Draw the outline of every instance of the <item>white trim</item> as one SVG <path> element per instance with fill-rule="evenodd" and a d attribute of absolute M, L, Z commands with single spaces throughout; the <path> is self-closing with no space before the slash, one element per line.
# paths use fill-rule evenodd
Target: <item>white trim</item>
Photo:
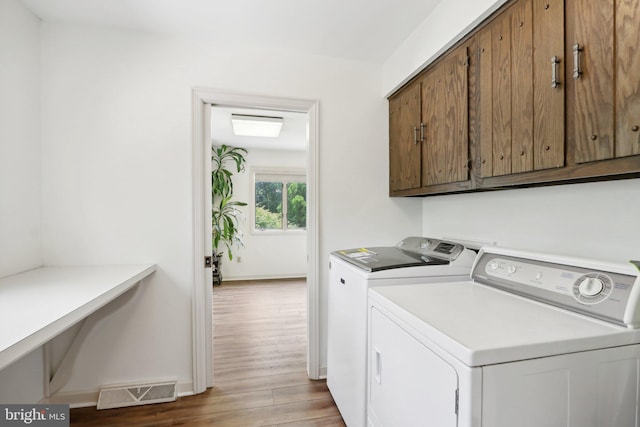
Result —
<path fill-rule="evenodd" d="M 308 265 L 307 278 L 308 341 L 307 362 L 308 375 L 312 379 L 320 379 L 319 291 L 318 264 L 318 204 L 317 200 L 318 170 L 318 102 L 313 100 L 304 100 L 261 96 L 224 92 L 206 88 L 192 88 L 193 135 L 193 194 L 194 283 L 192 299 L 193 321 L 192 336 L 193 350 L 193 393 L 202 393 L 212 384 L 207 377 L 207 373 L 212 371 L 213 358 L 207 355 L 212 348 L 212 331 L 207 329 L 207 323 L 211 325 L 212 308 L 205 303 L 211 297 L 211 270 L 202 268 L 203 257 L 210 251 L 210 242 L 206 242 L 205 236 L 210 235 L 211 220 L 204 218 L 206 210 L 211 211 L 211 206 L 205 206 L 210 190 L 210 142 L 209 115 L 205 105 L 218 105 L 304 112 L 308 114 L 308 126 L 307 175 L 308 179 L 307 198 L 308 207 L 307 224 Z"/>
<path fill-rule="evenodd" d="M 206 251 L 205 244 L 210 247 L 210 243 L 205 243 L 205 235 L 211 235 L 211 220 L 207 224 L 205 216 L 207 211 L 211 211 L 211 206 L 206 206 L 206 201 L 211 199 L 204 195 L 210 192 L 210 182 L 208 190 L 204 177 L 210 174 L 211 166 L 209 161 L 205 162 L 210 156 L 205 155 L 205 141 L 209 139 L 206 134 L 208 128 L 205 119 L 207 108 L 202 96 L 197 90 L 192 90 L 193 129 L 192 162 L 193 171 L 192 182 L 193 194 L 193 240 L 194 246 L 193 261 L 194 270 L 192 300 L 192 373 L 193 393 L 199 393 L 204 392 L 209 384 L 207 376 L 207 355 L 211 353 L 210 340 L 203 339 L 211 329 L 207 324 L 205 313 L 209 312 L 206 302 L 207 295 L 206 284 L 212 282 L 210 269 L 203 268 L 204 255 L 211 251 Z"/>
<path fill-rule="evenodd" d="M 307 278 L 308 336 L 307 371 L 310 378 L 316 380 L 321 378 L 320 338 L 319 277 L 318 269 L 319 261 L 319 253 L 318 249 L 319 241 L 319 218 L 318 214 L 319 208 L 319 195 L 318 190 L 319 184 L 318 169 L 319 159 L 319 105 L 317 101 L 310 104 L 307 111 L 308 119 L 307 190 L 307 239 L 308 273 Z"/>
<path fill-rule="evenodd" d="M 205 313 L 212 313 L 213 307 L 213 270 L 203 268 L 204 272 L 205 306 Z M 209 197 L 204 197 L 202 203 L 204 207 L 203 225 L 204 229 L 202 236 L 212 236 L 212 199 Z M 205 144 L 202 148 L 201 152 L 203 156 L 201 165 L 206 176 L 211 176 L 211 150 L 210 145 Z M 213 363 L 205 363 L 206 379 L 206 388 L 213 387 Z M 206 142 L 211 140 L 211 120 L 204 120 L 203 127 L 203 138 Z M 207 342 L 205 346 L 205 361 L 209 360 L 213 360 L 213 342 Z M 212 194 L 211 183 L 211 179 L 205 179 L 203 185 L 203 196 Z M 207 317 L 205 317 L 205 336 L 209 337 L 213 337 L 213 325 L 211 321 L 206 321 Z M 212 254 L 211 239 L 204 238 L 203 247 L 207 256 Z M 211 104 L 203 104 L 203 117 L 211 117 Z M 199 257 L 195 257 L 196 263 Z"/>

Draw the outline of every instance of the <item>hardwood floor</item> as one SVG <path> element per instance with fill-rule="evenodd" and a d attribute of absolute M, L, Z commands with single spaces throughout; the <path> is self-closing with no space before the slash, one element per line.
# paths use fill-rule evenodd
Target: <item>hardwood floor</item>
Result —
<path fill-rule="evenodd" d="M 71 410 L 71 426 L 239 426 L 318 427 L 345 426 L 324 381 L 311 381 L 306 376 L 306 284 L 304 280 L 275 281 L 227 282 L 214 288 L 214 387 L 199 395 L 180 398 L 175 402 L 98 411 L 94 408 L 80 408 Z"/>

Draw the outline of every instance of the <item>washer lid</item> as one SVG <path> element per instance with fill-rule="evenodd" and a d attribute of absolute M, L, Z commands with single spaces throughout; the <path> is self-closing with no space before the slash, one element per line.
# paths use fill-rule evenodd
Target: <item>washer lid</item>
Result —
<path fill-rule="evenodd" d="M 434 343 L 468 366 L 480 366 L 617 346 L 640 343 L 640 330 L 629 329 L 571 312 L 472 282 L 453 282 L 421 285 L 407 285 L 373 288 L 369 290 L 370 301 L 390 312 L 419 333 L 415 335 L 428 346 Z"/>
<path fill-rule="evenodd" d="M 416 266 L 437 265 L 445 265 L 450 263 L 446 260 L 413 252 L 396 247 L 372 247 L 370 248 L 359 248 L 336 251 L 333 254 L 365 271 L 371 272 L 399 268 Z"/>
<path fill-rule="evenodd" d="M 332 252 L 335 255 L 365 271 L 370 272 L 417 266 L 446 265 L 454 261 L 465 252 L 465 248 L 459 243 L 449 242 L 436 239 L 421 237 L 407 237 L 401 241 L 394 247 L 376 247 L 348 249 Z"/>

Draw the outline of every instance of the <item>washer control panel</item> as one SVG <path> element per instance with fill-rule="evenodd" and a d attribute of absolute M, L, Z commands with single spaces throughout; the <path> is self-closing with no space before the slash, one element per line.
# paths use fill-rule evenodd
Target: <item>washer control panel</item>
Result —
<path fill-rule="evenodd" d="M 478 282 L 523 296 L 626 326 L 625 315 L 628 305 L 638 305 L 636 292 L 632 292 L 635 284 L 639 286 L 638 272 L 629 266 L 615 268 L 610 271 L 600 269 L 585 260 L 570 259 L 573 264 L 561 264 L 568 258 L 558 259 L 558 263 L 549 261 L 549 256 L 531 259 L 509 254 L 504 251 L 498 253 L 482 250 L 476 261 L 472 274 L 473 279 Z"/>
<path fill-rule="evenodd" d="M 396 247 L 401 248 L 412 253 L 429 257 L 433 257 L 451 262 L 457 259 L 464 250 L 464 246 L 460 244 L 431 238 L 419 237 L 407 237 L 398 243 Z"/>

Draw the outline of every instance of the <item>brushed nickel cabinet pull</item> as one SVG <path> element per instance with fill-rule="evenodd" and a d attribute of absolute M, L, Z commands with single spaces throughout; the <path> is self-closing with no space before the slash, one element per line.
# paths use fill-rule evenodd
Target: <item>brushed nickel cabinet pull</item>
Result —
<path fill-rule="evenodd" d="M 551 57 L 552 75 L 551 87 L 556 88 L 560 85 L 560 81 L 558 79 L 558 66 L 560 61 L 558 57 L 556 56 Z"/>
<path fill-rule="evenodd" d="M 424 142 L 425 141 L 425 137 L 426 131 L 425 132 L 426 126 L 426 124 L 422 122 L 421 121 L 420 128 L 420 142 Z"/>
<path fill-rule="evenodd" d="M 573 47 L 574 66 L 573 79 L 576 80 L 580 78 L 581 78 L 582 74 L 581 63 L 581 53 L 583 50 L 577 42 Z"/>
<path fill-rule="evenodd" d="M 419 141 L 418 138 L 418 127 L 414 127 L 413 129 L 414 133 L 414 144 L 417 145 Z"/>

